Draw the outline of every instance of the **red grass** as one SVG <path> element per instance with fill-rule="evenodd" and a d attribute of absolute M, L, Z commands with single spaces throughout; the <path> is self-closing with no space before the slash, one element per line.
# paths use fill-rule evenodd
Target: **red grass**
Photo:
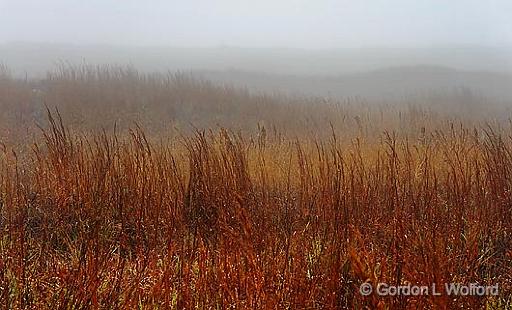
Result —
<path fill-rule="evenodd" d="M 59 115 L 49 113 L 42 140 L 37 140 L 31 151 L 16 152 L 6 145 L 0 163 L 0 304 L 7 308 L 61 309 L 76 308 L 243 308 L 254 309 L 279 308 L 417 309 L 430 308 L 510 308 L 512 292 L 512 145 L 509 131 L 494 126 L 442 125 L 423 116 L 423 122 L 378 135 L 374 131 L 387 129 L 371 115 L 355 131 L 342 132 L 344 116 L 337 116 L 329 137 L 327 128 L 313 139 L 303 132 L 293 132 L 291 122 L 282 130 L 262 126 L 245 134 L 223 129 L 187 133 L 160 144 L 156 135 L 148 136 L 139 128 L 129 132 L 87 133 L 78 123 L 73 131 L 66 129 Z M 430 285 L 435 282 L 440 287 L 449 282 L 499 284 L 500 296 L 476 297 L 432 296 L 402 297 L 360 296 L 359 287 L 363 282 L 377 283 Z M 103 95 L 112 92 L 115 79 L 102 75 L 85 79 L 63 75 L 56 81 L 81 100 L 88 97 L 78 90 L 88 88 L 91 81 L 106 79 L 106 85 L 98 89 Z M 277 107 L 276 99 L 236 94 L 233 98 Z M 136 78 L 128 89 L 151 86 L 164 91 L 154 82 Z M 307 106 L 279 108 L 301 116 Z M 209 85 L 202 96 L 208 98 L 216 88 Z M 202 89 L 176 90 L 193 96 Z M 225 90 L 218 102 L 224 102 L 232 92 Z M 244 104 L 236 109 L 259 108 Z M 290 119 L 280 112 L 274 118 Z M 126 77 L 119 84 L 128 87 Z M 390 131 L 397 124 L 390 121 Z"/>

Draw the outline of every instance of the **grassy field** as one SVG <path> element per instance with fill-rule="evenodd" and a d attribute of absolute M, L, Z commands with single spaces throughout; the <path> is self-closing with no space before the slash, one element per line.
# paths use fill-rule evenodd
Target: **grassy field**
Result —
<path fill-rule="evenodd" d="M 426 104 L 377 106 L 360 99 L 293 98 L 219 86 L 181 74 L 145 75 L 126 67 L 85 67 L 61 69 L 38 81 L 13 79 L 4 67 L 0 76 L 0 237 L 0 306 L 6 309 L 193 309 L 512 309 L 512 126 L 508 123 L 463 114 L 464 106 L 449 106 L 445 111 L 431 110 Z M 440 292 L 447 283 L 499 285 L 498 296 L 431 296 L 380 296 L 375 292 L 363 297 L 359 290 L 362 283 L 400 285 L 437 285 Z"/>

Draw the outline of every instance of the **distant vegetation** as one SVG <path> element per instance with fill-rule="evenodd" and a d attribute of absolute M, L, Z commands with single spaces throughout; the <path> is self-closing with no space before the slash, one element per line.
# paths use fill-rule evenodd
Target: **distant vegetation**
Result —
<path fill-rule="evenodd" d="M 425 309 L 466 308 L 510 309 L 512 305 L 512 128 L 504 112 L 495 119 L 481 117 L 476 109 L 464 115 L 466 104 L 481 106 L 487 99 L 461 92 L 451 96 L 436 95 L 410 98 L 410 102 L 373 104 L 361 98 L 342 99 L 259 94 L 229 86 L 223 87 L 183 74 L 143 74 L 131 68 L 108 66 L 63 67 L 41 79 L 14 79 L 5 67 L 0 74 L 0 305 L 7 309 L 160 308 L 333 309 Z M 363 283 L 439 285 L 452 282 L 499 285 L 499 295 L 479 297 L 430 296 L 404 297 L 361 296 L 359 286 Z"/>

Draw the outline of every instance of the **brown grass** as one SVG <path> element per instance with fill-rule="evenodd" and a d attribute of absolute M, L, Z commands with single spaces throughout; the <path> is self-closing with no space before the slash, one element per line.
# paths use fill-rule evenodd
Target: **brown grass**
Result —
<path fill-rule="evenodd" d="M 67 129 L 58 112 L 47 112 L 41 135 L 28 126 L 34 145 L 20 138 L 21 134 L 6 136 L 0 161 L 0 305 L 6 309 L 162 308 L 331 309 L 440 309 L 467 308 L 510 309 L 512 303 L 512 132 L 499 124 L 486 126 L 465 120 L 450 121 L 449 117 L 411 107 L 376 108 L 359 103 L 326 103 L 318 99 L 299 99 L 253 94 L 174 76 L 148 76 L 118 68 L 64 70 L 40 82 L 45 93 L 32 95 L 33 85 L 8 78 L 0 85 L 3 106 L 11 102 L 11 111 L 19 111 L 16 102 L 29 98 L 23 118 L 39 108 L 35 99 L 57 106 L 71 126 Z M 360 296 L 359 287 L 363 282 L 426 285 L 454 282 L 462 283 L 499 284 L 500 296 L 477 297 L 431 296 L 407 297 Z M 195 131 L 169 129 L 196 120 L 200 123 Z M 232 129 L 212 128 L 215 112 L 223 120 L 218 124 Z M 6 118 L 15 129 L 26 123 Z M 170 125 L 150 124 L 148 120 L 167 121 Z M 126 123 L 110 129 L 116 118 Z M 175 118 L 162 115 L 167 108 Z"/>

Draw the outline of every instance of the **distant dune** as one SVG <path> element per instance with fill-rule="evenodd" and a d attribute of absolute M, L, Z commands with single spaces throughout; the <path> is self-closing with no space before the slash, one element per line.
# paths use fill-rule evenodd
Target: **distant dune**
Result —
<path fill-rule="evenodd" d="M 214 82 L 246 87 L 252 90 L 270 92 L 282 92 L 290 94 L 319 96 L 346 97 L 361 96 L 371 99 L 395 99 L 411 95 L 439 93 L 448 93 L 462 91 L 471 91 L 473 94 L 507 100 L 512 98 L 512 74 L 490 72 L 466 71 L 451 69 L 446 67 L 421 65 L 422 66 L 411 66 L 393 67 L 360 73 L 353 73 L 335 76 L 317 77 L 266 74 L 236 71 L 207 71 L 196 72 L 197 75 Z"/>
<path fill-rule="evenodd" d="M 512 48 L 459 47 L 455 48 L 357 48 L 335 49 L 288 49 L 262 48 L 254 49 L 230 47 L 206 48 L 141 47 L 105 46 L 84 46 L 55 44 L 11 43 L 9 44 L 0 44 L 0 62 L 6 63 L 19 73 L 40 74 L 53 67 L 57 61 L 68 61 L 76 64 L 84 61 L 95 64 L 104 63 L 132 64 L 138 68 L 150 71 L 165 70 L 213 70 L 217 71 L 234 70 L 260 72 L 290 75 L 336 75 L 369 71 L 389 67 L 413 66 L 421 64 L 449 67 L 460 70 L 504 72 L 512 72 Z"/>
<path fill-rule="evenodd" d="M 142 71 L 187 71 L 218 83 L 226 83 L 256 91 L 277 92 L 304 95 L 341 97 L 354 96 L 383 99 L 394 99 L 419 93 L 446 92 L 469 89 L 475 94 L 507 100 L 512 99 L 512 48 L 484 48 L 480 47 L 415 49 L 379 48 L 323 50 L 281 49 L 249 49 L 229 47 L 207 48 L 84 46 L 23 43 L 0 44 L 0 62 L 6 65 L 18 76 L 41 76 L 61 63 L 79 64 L 83 63 L 131 65 Z"/>

